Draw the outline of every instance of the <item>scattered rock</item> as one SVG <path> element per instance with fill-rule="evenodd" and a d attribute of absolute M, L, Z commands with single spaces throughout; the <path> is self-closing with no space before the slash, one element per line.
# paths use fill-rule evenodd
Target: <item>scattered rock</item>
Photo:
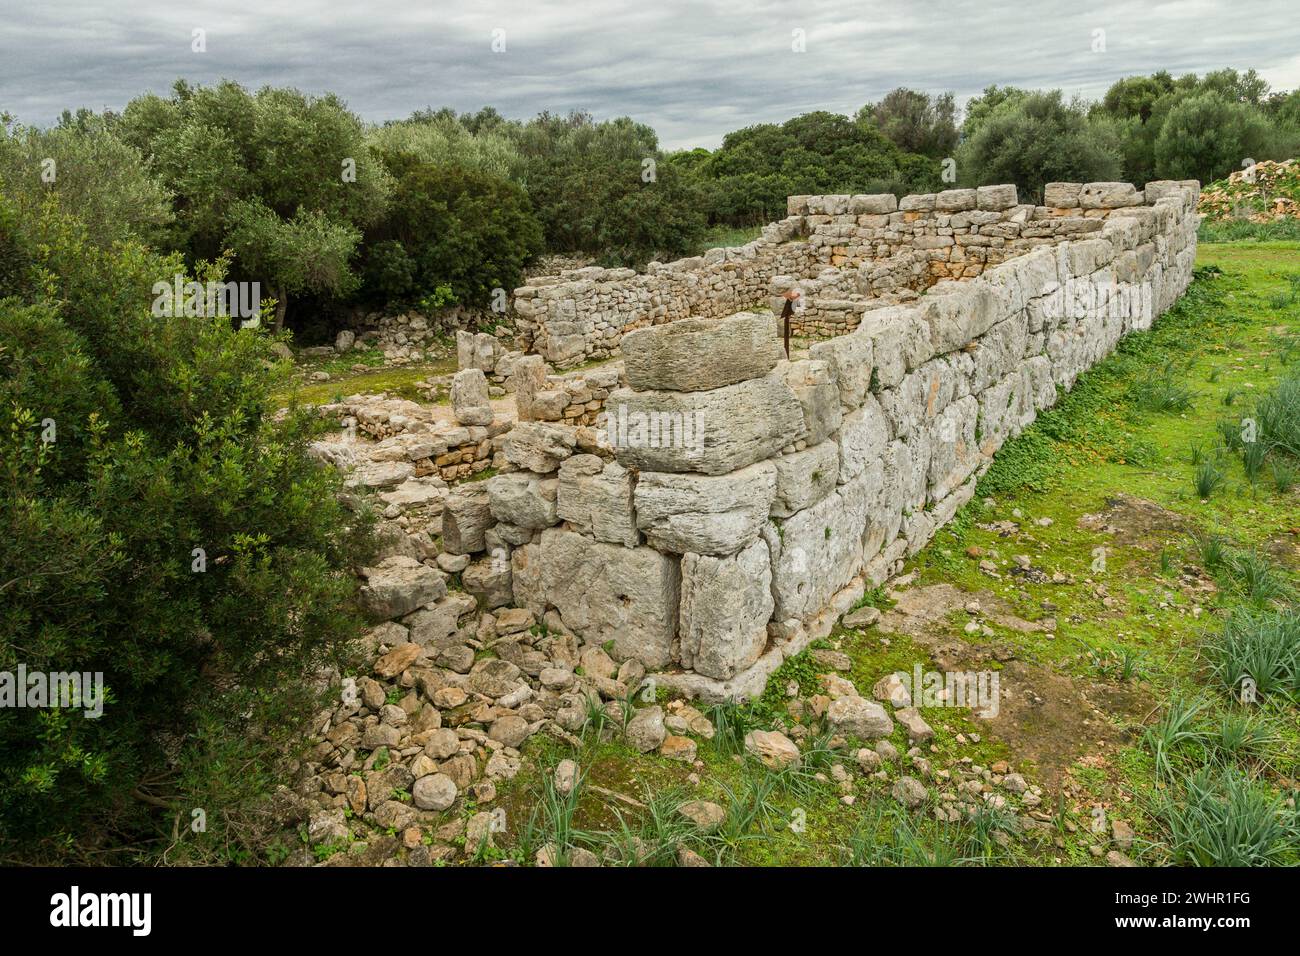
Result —
<path fill-rule="evenodd" d="M 693 800 L 678 806 L 678 813 L 690 820 L 696 827 L 705 832 L 712 832 L 718 829 L 726 819 L 727 814 L 725 809 L 718 804 L 702 800 Z"/>
<path fill-rule="evenodd" d="M 647 753 L 657 749 L 663 744 L 667 736 L 662 708 L 657 705 L 638 709 L 626 727 L 625 738 L 629 746 L 642 753 Z"/>
<path fill-rule="evenodd" d="M 927 800 L 928 795 L 925 786 L 911 776 L 903 776 L 896 782 L 891 790 L 891 795 L 900 803 L 909 809 L 913 809 L 919 806 Z"/>
<path fill-rule="evenodd" d="M 760 759 L 763 764 L 771 769 L 782 769 L 800 760 L 800 752 L 795 744 L 785 735 L 777 731 L 752 730 L 746 735 L 744 743 L 747 751 Z"/>

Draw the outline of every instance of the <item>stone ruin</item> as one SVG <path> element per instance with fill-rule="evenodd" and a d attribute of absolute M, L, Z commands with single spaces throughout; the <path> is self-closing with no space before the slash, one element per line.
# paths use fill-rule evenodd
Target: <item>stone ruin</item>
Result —
<path fill-rule="evenodd" d="M 402 608 L 413 639 L 456 644 L 471 625 L 459 623 L 471 609 L 524 608 L 552 634 L 570 635 L 648 673 L 657 684 L 709 701 L 757 696 L 780 663 L 826 633 L 866 590 L 885 581 L 967 502 L 995 453 L 1130 332 L 1148 328 L 1191 281 L 1198 223 L 1196 182 L 1152 182 L 1142 192 L 1127 183 L 1048 184 L 1045 207 L 1019 204 L 1010 185 L 917 196 L 792 196 L 789 215 L 748 245 L 638 272 L 587 268 L 528 283 L 515 299 L 521 341 L 535 353 L 510 357 L 519 420 L 493 418 L 481 359 L 457 374 L 455 415 L 490 445 L 491 478 L 441 488 L 420 523 L 402 525 L 423 542 L 403 562 L 438 570 L 466 593 L 446 592 L 422 609 Z M 774 308 L 792 286 L 802 292 L 795 334 L 815 341 L 787 358 Z M 558 375 L 546 369 L 617 355 L 623 361 Z M 402 434 L 385 442 L 424 441 Z"/>

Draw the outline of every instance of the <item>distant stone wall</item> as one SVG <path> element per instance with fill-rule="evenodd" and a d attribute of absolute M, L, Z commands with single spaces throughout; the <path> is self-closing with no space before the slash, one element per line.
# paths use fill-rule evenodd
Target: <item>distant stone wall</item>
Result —
<path fill-rule="evenodd" d="M 866 309 L 910 301 L 939 280 L 976 278 L 988 268 L 1042 246 L 1098 234 L 1109 215 L 1156 202 L 1161 189 L 1188 185 L 1155 183 L 1149 196 L 1126 183 L 1048 184 L 1044 207 L 1018 203 L 1014 185 L 998 185 L 895 198 L 892 194 L 849 196 L 790 196 L 787 218 L 766 227 L 761 238 L 741 247 L 710 249 L 705 255 L 665 264 L 651 263 L 645 272 L 593 267 L 533 279 L 515 292 L 514 307 L 518 345 L 561 368 L 616 355 L 622 336 L 633 330 L 687 318 L 718 318 L 769 301 L 794 287 L 802 293 L 791 331 L 797 336 L 824 337 L 851 332 Z"/>
<path fill-rule="evenodd" d="M 1196 241 L 1196 183 L 1151 183 L 1142 194 L 1126 184 L 1052 184 L 1047 207 L 1027 213 L 1010 245 L 934 245 L 948 274 L 893 305 L 865 299 L 841 310 L 855 321 L 852 332 L 812 344 L 807 358 L 785 359 L 774 315 L 747 311 L 709 322 L 755 288 L 759 268 L 724 270 L 725 256 L 691 270 L 670 270 L 673 289 L 716 278 L 721 303 L 706 298 L 688 321 L 616 326 L 627 386 L 608 393 L 595 427 L 523 419 L 499 437 L 501 474 L 452 492 L 443 510 L 440 564 L 465 560 L 464 585 L 489 609 L 513 603 L 592 644 L 610 644 L 615 659 L 639 661 L 663 684 L 713 700 L 755 695 L 781 661 L 826 632 L 867 587 L 884 581 L 968 500 L 993 455 L 1129 332 L 1146 328 L 1176 300 L 1191 279 Z M 939 194 L 930 208 L 849 213 L 858 196 L 793 199 L 809 238 L 771 256 L 778 263 L 840 257 L 840 272 L 881 260 L 864 257 L 872 238 L 831 234 L 825 229 L 839 217 L 914 213 L 942 236 L 957 215 L 979 211 L 981 192 L 973 190 L 973 207 L 947 209 L 972 197 Z M 577 290 L 608 308 L 630 289 L 650 296 L 648 277 L 582 278 L 546 303 L 574 302 Z M 975 276 L 952 277 L 956 249 L 983 249 Z M 555 388 L 543 379 L 524 387 L 531 400 Z"/>

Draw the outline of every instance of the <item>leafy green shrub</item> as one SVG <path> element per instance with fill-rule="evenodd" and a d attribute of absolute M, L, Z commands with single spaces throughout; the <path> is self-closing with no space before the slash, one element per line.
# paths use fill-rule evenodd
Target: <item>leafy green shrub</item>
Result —
<path fill-rule="evenodd" d="M 711 221 L 737 226 L 768 222 L 785 217 L 789 195 L 856 193 L 916 192 L 938 187 L 941 168 L 938 160 L 905 152 L 889 140 L 866 112 L 856 121 L 830 112 L 812 112 L 779 124 L 761 124 L 728 133 L 719 149 L 690 163 L 708 194 Z M 894 118 L 883 118 L 887 125 L 893 125 Z"/>
<path fill-rule="evenodd" d="M 562 118 L 544 113 L 516 131 L 517 145 L 525 159 L 523 179 L 550 252 L 588 252 L 608 264 L 641 265 L 653 258 L 672 259 L 692 251 L 705 227 L 704 198 L 693 177 L 661 154 L 654 130 L 625 117 L 600 123 L 579 112 Z"/>
<path fill-rule="evenodd" d="M 1267 119 L 1256 109 L 1248 104 L 1232 101 L 1218 94 L 1208 92 L 1183 99 L 1171 108 L 1154 143 L 1155 173 L 1163 179 L 1197 179 L 1205 183 L 1239 169 L 1244 157 L 1264 157 L 1271 136 Z"/>
<path fill-rule="evenodd" d="M 350 266 L 363 229 L 378 221 L 387 205 L 392 181 L 369 147 L 363 123 L 333 94 L 312 98 L 295 89 L 266 87 L 252 94 L 232 81 L 195 89 L 178 80 L 171 99 L 148 94 L 129 102 L 113 129 L 147 158 L 149 167 L 175 196 L 178 229 L 175 242 L 192 265 L 234 248 L 236 278 L 260 281 L 277 301 L 276 327 L 283 325 L 290 295 L 305 293 L 326 297 L 344 297 L 357 285 Z"/>
<path fill-rule="evenodd" d="M 268 735 L 298 727 L 312 695 L 310 677 L 357 633 L 352 567 L 367 556 L 367 512 L 349 513 L 337 502 L 338 478 L 305 454 L 316 425 L 305 412 L 273 420 L 270 396 L 282 374 L 265 333 L 232 329 L 229 319 L 154 315 L 152 286 L 183 271 L 180 258 L 159 256 L 132 242 L 101 249 L 76 220 L 51 207 L 20 234 L 5 215 L 0 243 L 15 248 L 42 282 L 39 295 L 0 287 L 0 529 L 0 671 L 102 672 L 109 699 L 99 720 L 69 710 L 0 708 L 0 831 L 33 859 L 74 858 L 113 837 L 109 850 L 137 851 L 193 808 L 207 808 L 209 841 L 240 842 L 222 825 L 239 814 L 234 792 L 255 782 Z M 198 789 L 220 779 L 232 803 L 210 805 Z M 206 754 L 222 762 L 202 768 L 194 762 Z"/>
<path fill-rule="evenodd" d="M 406 155 L 384 157 L 397 182 L 390 211 L 373 235 L 367 258 L 366 277 L 372 295 L 402 302 L 415 302 L 434 295 L 445 304 L 453 302 L 479 306 L 490 305 L 494 289 L 501 288 L 509 294 L 522 283 L 523 267 L 542 250 L 542 232 L 526 195 L 521 187 L 492 174 L 456 166 L 433 166 Z"/>
<path fill-rule="evenodd" d="M 1033 201 L 1042 200 L 1044 184 L 1053 181 L 1082 182 L 1116 180 L 1121 172 L 1120 138 L 1109 125 L 1089 119 L 1087 108 L 1081 101 L 1065 102 L 1060 90 L 1014 96 L 999 102 L 959 147 L 956 158 L 959 179 L 970 185 L 1015 183 L 1021 194 Z"/>
<path fill-rule="evenodd" d="M 15 125 L 0 131 L 0 181 L 16 214 L 24 219 L 38 217 L 47 198 L 55 195 L 65 209 L 77 209 L 94 244 L 103 246 L 133 236 L 157 243 L 164 241 L 173 219 L 172 198 L 156 176 L 150 173 L 140 151 L 120 138 L 102 118 L 83 111 L 75 115 L 65 113 L 59 125 L 45 130 Z"/>

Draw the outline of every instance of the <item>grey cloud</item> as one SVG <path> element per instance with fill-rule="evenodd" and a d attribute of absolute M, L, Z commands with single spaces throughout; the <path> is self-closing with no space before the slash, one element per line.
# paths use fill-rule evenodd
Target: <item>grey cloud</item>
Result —
<path fill-rule="evenodd" d="M 28 123 L 49 124 L 64 107 L 118 108 L 143 91 L 166 92 L 177 77 L 207 83 L 226 76 L 248 86 L 293 85 L 310 92 L 334 91 L 371 122 L 400 117 L 426 105 L 472 110 L 491 104 L 510 117 L 585 108 L 600 118 L 627 114 L 656 128 L 665 147 L 716 146 L 728 130 L 816 109 L 849 112 L 900 84 L 934 92 L 952 90 L 963 100 L 991 83 L 1060 88 L 1095 97 L 1120 76 L 1166 69 L 1174 73 L 1255 66 L 1277 89 L 1300 85 L 1300 21 L 1283 4 L 1246 0 L 1181 0 L 1158 4 L 1123 1 L 1089 5 L 1052 0 L 1027 5 L 1006 0 L 866 3 L 688 2 L 505 2 L 483 5 L 379 0 L 364 5 L 236 0 L 177 8 L 160 0 L 126 0 L 112 5 L 73 0 L 55 6 L 0 0 L 0 105 Z M 191 53 L 191 29 L 207 32 L 207 53 Z M 492 30 L 505 29 L 506 52 L 491 52 Z M 1093 30 L 1106 30 L 1106 52 L 1092 53 Z M 792 30 L 806 34 L 806 53 L 791 51 Z"/>

